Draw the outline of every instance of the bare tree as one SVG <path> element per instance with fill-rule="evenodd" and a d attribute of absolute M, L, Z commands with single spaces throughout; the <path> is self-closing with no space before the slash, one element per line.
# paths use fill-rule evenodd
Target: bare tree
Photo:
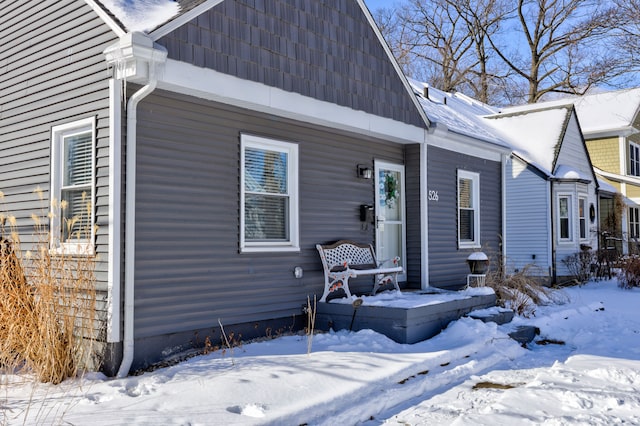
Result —
<path fill-rule="evenodd" d="M 610 83 L 630 70 L 630 50 L 635 49 L 634 56 L 640 54 L 640 0 L 615 0 L 619 4 L 594 0 L 406 0 L 402 8 L 398 5 L 383 32 L 409 76 L 423 79 L 445 91 L 458 90 L 485 102 L 496 103 L 533 103 L 555 94 L 583 94 L 593 87 Z M 627 51 L 622 54 L 611 46 L 614 34 L 621 46 L 627 46 Z M 625 33 L 620 32 L 623 16 L 620 12 L 622 5 L 627 5 Z M 416 71 L 426 71 L 424 75 L 416 75 Z"/>
<path fill-rule="evenodd" d="M 501 58 L 511 71 L 524 80 L 527 86 L 524 101 L 531 103 L 537 102 L 549 93 L 583 94 L 595 85 L 606 82 L 621 72 L 620 61 L 614 54 L 608 52 L 602 42 L 615 28 L 618 20 L 615 6 L 605 2 L 590 0 L 518 0 L 514 18 L 515 24 L 510 31 L 509 42 L 505 41 L 506 37 L 504 32 L 497 36 L 487 33 L 487 39 L 495 53 Z M 513 42 L 518 39 L 523 46 L 519 54 L 513 51 Z"/>

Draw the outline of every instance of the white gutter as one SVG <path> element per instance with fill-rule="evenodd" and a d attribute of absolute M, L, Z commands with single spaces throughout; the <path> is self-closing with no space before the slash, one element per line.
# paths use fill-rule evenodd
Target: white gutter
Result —
<path fill-rule="evenodd" d="M 128 33 L 116 44 L 107 48 L 104 52 L 108 63 L 115 66 L 116 78 L 139 83 L 148 83 L 131 96 L 127 103 L 126 156 L 126 181 L 125 254 L 124 310 L 123 351 L 123 357 L 116 377 L 127 377 L 132 364 L 134 355 L 134 326 L 135 268 L 136 174 L 137 126 L 137 107 L 140 101 L 152 92 L 157 87 L 158 69 L 166 61 L 167 51 L 162 47 L 154 44 L 152 40 L 146 35 L 141 33 Z"/>
<path fill-rule="evenodd" d="M 502 257 L 501 261 L 502 267 L 502 271 L 506 271 L 507 261 L 507 213 L 507 198 L 506 194 L 507 190 L 507 185 L 508 167 L 511 162 L 511 156 L 507 154 L 502 154 L 501 181 L 502 179 L 501 187 L 502 223 L 501 222 L 502 230 Z"/>

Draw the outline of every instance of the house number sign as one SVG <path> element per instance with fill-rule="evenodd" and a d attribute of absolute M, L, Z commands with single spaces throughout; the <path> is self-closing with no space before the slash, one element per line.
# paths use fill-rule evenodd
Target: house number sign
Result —
<path fill-rule="evenodd" d="M 428 192 L 428 200 L 431 201 L 438 201 L 438 191 L 430 190 Z"/>

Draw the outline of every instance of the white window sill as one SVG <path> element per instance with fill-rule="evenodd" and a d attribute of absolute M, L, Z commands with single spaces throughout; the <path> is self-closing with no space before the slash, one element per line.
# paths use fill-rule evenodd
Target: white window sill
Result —
<path fill-rule="evenodd" d="M 59 256 L 64 255 L 76 257 L 87 257 L 95 255 L 94 251 L 93 246 L 85 242 L 69 242 L 63 243 L 55 247 L 51 247 L 49 251 L 51 255 Z"/>
<path fill-rule="evenodd" d="M 301 247 L 293 246 L 246 246 L 240 248 L 240 253 L 261 253 L 282 252 L 299 252 Z"/>
<path fill-rule="evenodd" d="M 472 249 L 481 248 L 481 246 L 479 243 L 471 242 L 459 242 L 458 245 L 459 249 Z"/>

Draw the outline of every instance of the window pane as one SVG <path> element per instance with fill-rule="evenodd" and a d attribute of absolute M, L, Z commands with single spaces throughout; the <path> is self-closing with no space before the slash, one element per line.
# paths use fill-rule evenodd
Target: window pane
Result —
<path fill-rule="evenodd" d="M 473 208 L 472 189 L 473 181 L 469 179 L 460 178 L 459 181 L 459 208 Z"/>
<path fill-rule="evenodd" d="M 245 198 L 245 240 L 254 242 L 267 241 L 289 241 L 289 219 L 288 215 L 289 207 L 289 197 L 269 196 L 254 194 L 247 194 Z"/>
<path fill-rule="evenodd" d="M 92 151 L 91 140 L 92 140 L 90 131 L 77 135 L 69 136 L 64 139 L 64 167 L 63 186 L 68 186 L 88 184 L 91 182 Z"/>
<path fill-rule="evenodd" d="M 249 192 L 255 192 L 277 194 L 287 194 L 288 190 L 287 185 L 287 153 L 248 148 L 245 151 L 245 190 Z"/>
<path fill-rule="evenodd" d="M 567 218 L 563 218 L 561 219 L 560 220 L 560 238 L 567 239 L 569 239 L 569 219 Z"/>
<path fill-rule="evenodd" d="M 89 211 L 90 207 L 85 190 L 81 189 L 68 189 L 61 191 L 61 197 L 62 201 L 61 205 L 66 206 L 62 210 L 61 234 L 62 242 L 72 239 L 86 239 L 91 235 L 90 222 L 90 216 Z"/>
<path fill-rule="evenodd" d="M 568 199 L 566 198 L 560 198 L 559 203 L 560 218 L 568 218 Z"/>
<path fill-rule="evenodd" d="M 474 211 L 467 209 L 460 209 L 460 220 L 459 229 L 460 237 L 459 237 L 461 241 L 473 241 L 474 237 Z"/>
<path fill-rule="evenodd" d="M 580 197 L 579 202 L 579 216 L 580 238 L 584 240 L 587 236 L 586 227 L 586 200 Z"/>

